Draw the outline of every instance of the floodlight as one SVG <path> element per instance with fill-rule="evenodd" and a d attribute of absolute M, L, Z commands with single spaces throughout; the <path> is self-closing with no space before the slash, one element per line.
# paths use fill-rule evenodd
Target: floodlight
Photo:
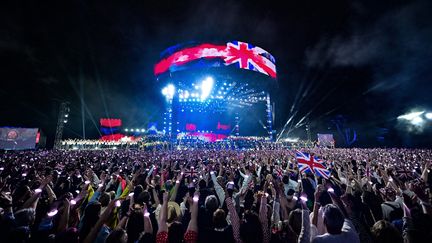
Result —
<path fill-rule="evenodd" d="M 169 84 L 167 87 L 168 91 L 167 89 L 168 93 L 167 94 L 169 98 L 172 98 L 174 96 L 175 92 L 175 86 L 173 84 Z"/>
<path fill-rule="evenodd" d="M 165 96 L 167 96 L 168 92 L 167 86 L 166 88 L 165 86 L 162 90 L 162 94 Z"/>
<path fill-rule="evenodd" d="M 168 84 L 167 86 L 162 89 L 162 94 L 168 99 L 172 99 L 174 97 L 175 91 L 175 86 L 172 84 Z"/>
<path fill-rule="evenodd" d="M 418 117 L 414 117 L 411 121 L 411 124 L 414 125 L 421 125 L 424 121 L 422 118 L 417 116 Z"/>
<path fill-rule="evenodd" d="M 430 120 L 432 120 L 432 112 L 429 112 L 425 114 L 425 117 Z"/>
<path fill-rule="evenodd" d="M 413 112 L 396 117 L 399 119 L 402 119 L 411 121 L 416 118 L 423 114 L 425 112 L 423 111 L 419 112 Z"/>
<path fill-rule="evenodd" d="M 212 77 L 207 77 L 206 79 L 202 81 L 201 88 L 201 100 L 205 100 L 210 94 L 213 87 L 214 81 Z"/>

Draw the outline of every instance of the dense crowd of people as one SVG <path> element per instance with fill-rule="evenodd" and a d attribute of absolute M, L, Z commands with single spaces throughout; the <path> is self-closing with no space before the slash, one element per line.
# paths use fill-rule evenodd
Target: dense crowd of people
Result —
<path fill-rule="evenodd" d="M 351 242 L 429 242 L 432 232 L 432 203 L 430 166 L 432 151 L 416 149 L 329 149 L 311 148 L 303 150 L 321 158 L 332 175 L 326 179 L 309 171 L 300 173 L 294 150 L 276 146 L 271 149 L 225 150 L 203 148 L 183 150 L 135 150 L 127 149 L 105 150 L 56 150 L 12 151 L 2 152 L 0 156 L 0 219 L 1 242 L 189 242 L 266 242 Z"/>
<path fill-rule="evenodd" d="M 60 149 L 69 150 L 88 150 L 111 149 L 133 149 L 148 150 L 157 149 L 159 150 L 177 148 L 175 149 L 204 149 L 227 150 L 238 150 L 261 149 L 271 150 L 284 148 L 293 149 L 302 148 L 325 147 L 329 148 L 332 146 L 320 146 L 317 142 L 304 140 L 288 141 L 283 141 L 283 140 L 276 142 L 271 141 L 266 137 L 256 137 L 252 136 L 248 137 L 244 137 L 234 136 L 219 140 L 213 141 L 208 141 L 205 137 L 195 136 L 185 136 L 173 140 L 166 136 L 156 135 L 144 135 L 140 137 L 124 137 L 123 139 L 114 141 L 98 139 L 91 140 L 87 139 L 68 139 L 62 141 Z"/>

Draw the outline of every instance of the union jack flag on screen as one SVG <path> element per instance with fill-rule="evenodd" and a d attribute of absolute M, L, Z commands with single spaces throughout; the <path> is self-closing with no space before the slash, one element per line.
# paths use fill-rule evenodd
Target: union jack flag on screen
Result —
<path fill-rule="evenodd" d="M 327 179 L 330 177 L 330 171 L 325 167 L 325 163 L 320 159 L 312 154 L 313 155 L 303 152 L 297 151 L 296 154 L 296 158 L 298 162 L 299 171 L 302 172 L 311 171 L 315 174 L 319 176 L 321 176 Z"/>
<path fill-rule="evenodd" d="M 157 76 L 169 71 L 173 72 L 193 67 L 217 67 L 222 65 L 229 66 L 233 66 L 262 73 L 271 77 L 272 78 L 276 78 L 276 73 L 275 58 L 268 52 L 261 48 L 245 42 L 237 41 L 233 41 L 222 44 L 205 43 L 192 45 L 185 47 L 177 46 L 170 48 L 169 55 L 166 56 L 155 65 L 154 70 L 154 74 Z"/>
<path fill-rule="evenodd" d="M 236 64 L 239 68 L 251 70 L 263 73 L 272 77 L 276 77 L 276 70 L 274 62 L 274 58 L 267 52 L 261 48 L 257 47 L 245 42 L 235 41 L 227 43 L 226 55 L 224 59 L 225 65 L 229 65 Z"/>

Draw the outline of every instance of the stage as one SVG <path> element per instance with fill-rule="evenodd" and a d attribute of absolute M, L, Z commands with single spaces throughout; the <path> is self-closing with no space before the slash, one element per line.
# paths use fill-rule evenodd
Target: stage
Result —
<path fill-rule="evenodd" d="M 263 49 L 244 42 L 234 41 L 225 43 L 200 43 L 192 42 L 180 44 L 169 48 L 161 53 L 161 58 L 155 66 L 154 72 L 157 82 L 161 87 L 166 106 L 163 116 L 163 133 L 174 139 L 182 139 L 186 137 L 197 137 L 203 140 L 212 142 L 222 140 L 230 136 L 265 136 L 273 140 L 272 124 L 274 119 L 274 110 L 271 101 L 271 94 L 277 84 L 275 58 Z"/>

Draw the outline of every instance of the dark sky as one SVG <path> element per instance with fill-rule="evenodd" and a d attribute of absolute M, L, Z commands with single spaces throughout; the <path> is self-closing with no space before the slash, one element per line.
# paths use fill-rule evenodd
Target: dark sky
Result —
<path fill-rule="evenodd" d="M 0 126 L 40 127 L 52 139 L 55 130 L 59 101 L 68 99 L 72 104 L 71 118 L 65 130 L 65 137 L 81 137 L 82 133 L 80 98 L 84 99 L 86 137 L 98 138 L 98 120 L 102 117 L 121 118 L 128 127 L 146 127 L 147 122 L 160 120 L 163 108 L 159 85 L 153 77 L 152 69 L 161 51 L 174 44 L 189 41 L 240 40 L 252 43 L 267 50 L 275 56 L 278 70 L 278 86 L 273 95 L 276 106 L 276 129 L 279 133 L 286 122 L 294 113 L 293 126 L 306 116 L 313 134 L 325 132 L 337 133 L 331 120 L 341 114 L 346 120 L 345 127 L 356 130 L 358 137 L 357 146 L 430 146 L 431 122 L 422 130 L 407 132 L 407 127 L 397 123 L 396 117 L 415 108 L 432 110 L 432 44 L 432 2 L 427 0 L 411 1 L 396 0 L 388 1 L 365 0 L 301 1 L 182 1 L 151 0 L 109 1 L 23 1 L 18 0 L 3 4 L 0 10 L 0 79 Z M 292 135 L 305 137 L 304 128 L 293 129 Z M 376 138 L 383 135 L 385 140 L 378 143 Z M 384 136 L 382 127 L 389 130 Z"/>

